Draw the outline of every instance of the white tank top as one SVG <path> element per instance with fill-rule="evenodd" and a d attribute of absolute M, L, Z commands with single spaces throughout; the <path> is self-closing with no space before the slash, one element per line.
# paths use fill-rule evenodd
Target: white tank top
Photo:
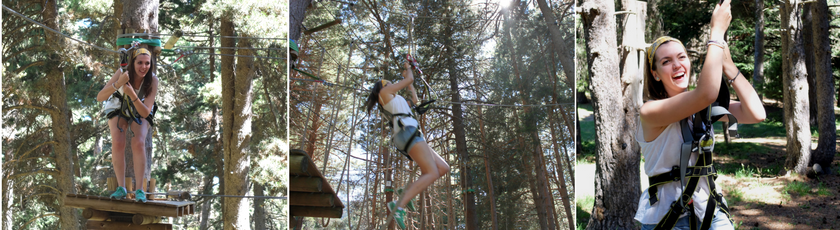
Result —
<path fill-rule="evenodd" d="M 640 144 L 641 150 L 645 160 L 644 165 L 644 169 L 647 176 L 652 176 L 664 173 L 670 172 L 673 166 L 679 166 L 679 162 L 681 147 L 683 141 L 681 129 L 679 122 L 675 122 L 667 126 L 665 130 L 655 139 L 649 142 L 645 141 L 643 127 L 639 125 L 635 135 L 636 141 Z M 646 188 L 639 199 L 639 206 L 634 218 L 643 224 L 657 224 L 668 212 L 672 203 L 677 200 L 682 193 L 681 183 L 677 181 L 658 186 L 658 202 L 652 205 L 650 203 L 648 189 Z M 693 202 L 695 214 L 701 219 L 703 219 L 709 197 L 709 187 L 704 176 L 699 182 L 697 187 L 693 195 Z M 699 155 L 696 151 L 690 155 L 689 165 L 695 165 Z"/>
<path fill-rule="evenodd" d="M 407 102 L 403 97 L 399 95 L 395 95 L 388 103 L 382 106 L 386 111 L 392 114 L 413 114 Z M 393 119 L 399 119 L 404 126 L 418 126 L 418 122 L 414 119 L 408 116 L 398 116 Z M 392 122 L 394 127 L 393 128 L 394 132 L 392 133 L 395 134 L 401 131 L 398 122 Z"/>

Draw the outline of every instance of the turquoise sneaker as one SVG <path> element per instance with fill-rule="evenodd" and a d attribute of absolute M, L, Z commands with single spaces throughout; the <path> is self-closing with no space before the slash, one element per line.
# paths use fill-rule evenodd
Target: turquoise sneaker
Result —
<path fill-rule="evenodd" d="M 110 195 L 110 199 L 125 199 L 127 195 L 127 192 L 125 188 L 120 186 L 120 187 L 117 188 L 115 192 Z"/>
<path fill-rule="evenodd" d="M 404 210 L 402 208 L 398 208 L 394 213 L 394 219 L 400 229 L 404 229 L 406 228 L 404 220 L 406 214 Z"/>
<path fill-rule="evenodd" d="M 393 215 L 393 217 L 395 221 L 400 229 L 405 229 L 405 224 L 404 219 L 406 214 L 404 210 L 402 208 L 398 208 L 396 207 L 396 203 L 392 201 L 387 203 L 387 206 L 389 210 Z"/>
<path fill-rule="evenodd" d="M 143 202 L 145 203 L 147 201 L 145 193 L 143 190 L 136 190 L 135 193 L 135 200 L 139 202 Z"/>

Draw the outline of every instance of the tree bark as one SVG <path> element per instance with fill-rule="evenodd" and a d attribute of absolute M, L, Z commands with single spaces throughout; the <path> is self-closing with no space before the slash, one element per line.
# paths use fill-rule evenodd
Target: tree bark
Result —
<path fill-rule="evenodd" d="M 829 28 L 830 14 L 826 0 L 820 0 L 811 4 L 812 16 L 813 43 L 815 52 L 814 62 L 815 75 L 813 78 L 816 84 L 816 108 L 810 108 L 817 111 L 817 119 L 819 137 L 817 146 L 812 159 L 812 164 L 817 163 L 824 167 L 830 167 L 836 153 L 837 140 L 834 107 L 835 99 L 834 82 L 832 78 L 831 57 L 831 48 L 829 34 Z"/>
<path fill-rule="evenodd" d="M 582 3 L 583 13 L 581 17 L 585 32 L 584 33 L 587 43 L 588 63 L 596 130 L 596 151 L 598 155 L 596 159 L 595 190 L 595 201 L 587 229 L 624 229 L 635 228 L 633 217 L 637 208 L 640 191 L 639 159 L 638 146 L 632 135 L 635 130 L 635 120 L 639 116 L 632 99 L 632 91 L 628 91 L 626 76 L 621 79 L 614 77 L 619 69 L 619 61 L 617 51 L 617 37 L 614 11 L 615 6 L 612 0 L 593 0 Z M 623 100 L 616 96 L 623 95 Z"/>
<path fill-rule="evenodd" d="M 143 0 L 141 1 L 128 1 L 122 5 L 121 26 L 122 31 L 125 31 L 126 29 L 133 30 L 137 33 L 146 33 L 153 34 L 158 32 L 158 13 L 159 1 Z M 134 163 L 131 140 L 134 136 L 134 129 L 126 135 L 126 143 L 124 152 L 126 164 L 125 170 L 125 175 L 135 180 L 148 180 L 151 176 L 151 165 L 153 161 L 152 155 L 153 147 L 153 127 L 149 125 L 147 135 L 145 138 L 145 150 L 146 160 L 144 178 L 134 178 Z M 148 45 L 141 44 L 142 47 L 152 50 Z M 125 181 L 126 185 L 133 183 L 130 181 Z"/>
<path fill-rule="evenodd" d="M 764 68 L 763 64 L 764 60 L 764 16 L 763 12 L 764 8 L 764 0 L 755 0 L 756 8 L 755 15 L 756 19 L 755 26 L 755 47 L 754 60 L 753 83 L 753 87 L 758 91 L 760 96 L 763 95 L 764 74 L 763 72 Z"/>
<path fill-rule="evenodd" d="M 204 202 L 201 207 L 200 221 L 199 230 L 205 230 L 209 229 L 208 227 L 208 223 L 210 212 L 212 205 L 212 197 L 205 197 Z M 207 174 L 204 179 L 204 183 L 203 194 L 212 194 L 212 188 L 213 174 Z"/>
<path fill-rule="evenodd" d="M 289 38 L 298 42 L 303 31 L 303 27 L 302 23 L 304 19 L 307 7 L 310 5 L 312 0 L 293 0 L 289 2 Z"/>
<path fill-rule="evenodd" d="M 222 56 L 222 60 L 223 140 L 225 172 L 225 194 L 242 196 L 248 194 L 248 175 L 250 163 L 249 155 L 251 132 L 251 121 L 252 81 L 255 73 L 253 57 L 238 57 L 235 64 L 232 56 Z M 247 199 L 226 197 L 223 203 L 224 229 L 230 230 L 250 229 L 249 207 Z M 234 36 L 234 23 L 229 19 L 233 16 L 228 13 L 223 16 L 221 22 L 221 36 Z M 222 38 L 221 42 L 223 47 L 233 47 L 233 38 Z M 239 41 L 236 47 L 246 48 L 250 47 L 250 41 L 244 39 Z M 252 56 L 252 51 L 248 49 L 239 49 L 237 55 Z M 227 49 L 220 52 L 232 54 L 234 50 Z"/>
<path fill-rule="evenodd" d="M 263 230 L 267 229 L 266 220 L 266 211 L 264 206 L 265 204 L 265 199 L 254 199 L 254 203 L 253 207 L 254 211 L 254 230 Z M 255 182 L 253 185 L 253 192 L 254 196 L 264 196 L 264 187 L 262 183 Z"/>
<path fill-rule="evenodd" d="M 781 20 L 782 28 L 788 28 L 782 31 L 782 47 L 784 59 L 782 64 L 783 70 L 784 115 L 787 140 L 786 150 L 788 156 L 785 165 L 788 169 L 804 176 L 811 158 L 810 139 L 809 108 L 807 74 L 805 64 L 802 39 L 801 20 L 799 13 L 802 7 L 799 0 L 785 0 L 781 6 Z"/>
<path fill-rule="evenodd" d="M 14 214 L 12 201 L 15 199 L 14 192 L 15 194 L 14 184 L 14 180 L 8 179 L 12 174 L 13 170 L 11 166 L 7 166 L 0 169 L 3 173 L 2 178 L 2 191 L 0 191 L 2 194 L 2 230 L 12 230 L 13 228 Z M 14 150 L 8 147 L 4 153 L 4 159 L 13 159 L 13 154 Z"/>
<path fill-rule="evenodd" d="M 809 116 L 809 124 L 812 126 L 817 126 L 817 120 L 816 97 L 817 99 L 815 80 L 816 74 L 814 66 L 814 47 L 811 45 L 803 45 L 804 61 L 807 75 L 806 78 L 809 86 L 808 88 Z M 802 4 L 801 20 L 802 31 L 801 29 L 802 40 L 807 41 L 813 41 L 812 19 L 811 8 L 811 4 Z"/>
<path fill-rule="evenodd" d="M 49 104 L 56 110 L 50 112 L 53 140 L 53 150 L 55 154 L 56 168 L 59 174 L 55 179 L 59 191 L 57 203 L 58 207 L 51 207 L 59 211 L 59 222 L 62 229 L 66 230 L 79 229 L 79 225 L 80 217 L 74 208 L 62 205 L 67 194 L 75 194 L 75 178 L 73 172 L 74 166 L 73 157 L 74 153 L 71 147 L 71 135 L 70 131 L 71 121 L 70 117 L 71 115 L 67 102 L 66 85 L 64 79 L 64 64 L 59 54 L 64 52 L 63 42 L 63 38 L 56 34 L 52 33 L 46 33 L 45 40 L 48 54 L 48 58 L 53 67 L 49 68 L 46 77 L 48 84 Z M 51 1 L 45 0 L 42 2 L 44 23 L 48 27 L 58 30 L 58 8 L 56 1 Z"/>

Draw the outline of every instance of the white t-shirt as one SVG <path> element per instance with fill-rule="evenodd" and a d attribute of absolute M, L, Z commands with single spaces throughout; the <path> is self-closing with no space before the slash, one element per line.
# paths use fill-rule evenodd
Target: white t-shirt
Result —
<path fill-rule="evenodd" d="M 683 142 L 681 127 L 679 121 L 668 125 L 664 131 L 652 141 L 648 142 L 644 140 L 644 132 L 641 125 L 639 125 L 635 136 L 636 140 L 641 146 L 641 151 L 645 159 L 644 166 L 645 173 L 649 176 L 653 176 L 664 173 L 670 172 L 673 166 L 679 166 L 681 146 Z M 679 180 L 673 182 L 658 186 L 657 195 L 659 199 L 656 203 L 650 204 L 648 189 L 643 191 L 639 201 L 639 205 L 634 219 L 644 224 L 657 224 L 668 212 L 671 204 L 679 198 L 682 193 L 682 186 Z M 703 219 L 709 197 L 709 189 L 706 177 L 702 177 L 693 195 L 693 202 L 695 214 L 701 219 Z M 690 156 L 689 165 L 694 166 L 699 156 L 698 152 L 692 152 Z"/>

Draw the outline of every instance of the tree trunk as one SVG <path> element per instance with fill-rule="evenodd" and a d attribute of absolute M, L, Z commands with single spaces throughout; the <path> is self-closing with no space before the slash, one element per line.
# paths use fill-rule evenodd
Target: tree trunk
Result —
<path fill-rule="evenodd" d="M 788 157 L 785 164 L 786 168 L 802 175 L 806 173 L 811 158 L 809 112 L 807 75 L 804 58 L 801 27 L 802 23 L 798 12 L 801 12 L 801 5 L 799 0 L 786 0 L 781 6 L 781 20 L 782 28 L 788 28 L 782 31 L 782 47 L 784 59 L 782 64 L 783 70 L 784 116 L 787 139 L 786 149 Z"/>
<path fill-rule="evenodd" d="M 251 122 L 252 80 L 255 73 L 253 57 L 237 57 L 234 73 L 234 61 L 232 56 L 222 56 L 222 69 L 223 127 L 225 176 L 225 195 L 243 195 L 248 194 L 248 176 L 250 161 L 249 155 L 251 132 Z M 226 197 L 223 203 L 224 229 L 229 230 L 250 229 L 249 207 L 247 199 Z M 221 19 L 221 36 L 235 36 L 233 22 L 229 19 L 233 16 L 228 13 Z M 223 38 L 221 42 L 223 47 L 233 47 L 233 38 Z M 239 41 L 236 47 L 246 48 L 250 47 L 250 41 L 244 39 Z M 252 56 L 252 50 L 246 49 L 239 49 L 237 55 Z M 220 52 L 232 54 L 234 50 L 228 49 Z"/>
<path fill-rule="evenodd" d="M 809 116 L 809 122 L 810 126 L 817 126 L 817 117 L 816 100 L 817 96 L 815 78 L 816 76 L 814 64 L 814 47 L 811 45 L 803 45 L 804 61 L 807 75 L 806 78 L 809 86 L 808 88 Z M 801 26 L 802 26 L 801 34 L 804 41 L 813 41 L 812 18 L 811 4 L 802 4 Z"/>
<path fill-rule="evenodd" d="M 210 212 L 212 205 L 212 197 L 205 197 L 204 203 L 202 204 L 201 209 L 200 221 L 199 230 L 205 230 L 209 229 L 208 227 L 208 223 Z M 203 194 L 212 194 L 213 180 L 213 174 L 207 174 L 204 179 L 204 183 Z"/>
<path fill-rule="evenodd" d="M 457 55 L 455 45 L 452 36 L 454 34 L 452 26 L 447 26 L 444 35 L 444 42 L 446 45 L 448 54 L 446 59 L 449 82 L 452 97 L 451 101 L 456 103 L 451 104 L 452 108 L 453 131 L 455 138 L 456 152 L 461 161 L 461 182 L 463 193 L 463 200 L 465 208 L 466 229 L 471 230 L 478 229 L 478 225 L 475 200 L 475 192 L 468 192 L 470 189 L 475 190 L 472 179 L 472 173 L 470 168 L 471 162 L 467 147 L 465 130 L 464 126 L 462 106 L 457 102 L 461 102 L 461 96 L 459 92 L 459 88 L 458 76 L 460 72 L 458 69 L 458 64 L 454 58 Z M 446 22 L 451 24 L 451 19 Z"/>
<path fill-rule="evenodd" d="M 266 211 L 264 206 L 265 204 L 265 199 L 254 199 L 254 203 L 253 207 L 254 211 L 254 230 L 263 230 L 267 229 L 266 220 Z M 264 191 L 264 187 L 262 183 L 255 182 L 253 185 L 253 192 L 254 196 L 265 196 Z"/>
<path fill-rule="evenodd" d="M 543 14 L 546 25 L 550 33 L 554 51 L 560 59 L 560 63 L 563 68 L 564 74 L 566 78 L 566 85 L 569 87 L 575 87 L 574 60 L 574 52 L 569 52 L 567 47 L 574 47 L 574 42 L 565 42 L 562 38 L 561 32 L 556 24 L 558 22 L 555 17 L 552 10 L 548 5 L 545 0 L 537 0 L 540 9 Z"/>
<path fill-rule="evenodd" d="M 587 44 L 588 62 L 596 131 L 596 151 L 598 155 L 596 159 L 595 190 L 595 201 L 587 229 L 624 229 L 635 228 L 633 217 L 638 205 L 638 198 L 640 194 L 639 155 L 639 148 L 632 135 L 636 129 L 634 120 L 638 117 L 637 109 L 632 101 L 632 87 L 627 87 L 627 76 L 622 76 L 622 80 L 614 77 L 619 67 L 614 9 L 614 2 L 607 0 L 595 0 L 582 3 L 583 13 L 581 17 L 584 27 Z M 624 95 L 623 100 L 616 95 Z"/>
<path fill-rule="evenodd" d="M 817 109 L 817 119 L 819 137 L 818 144 L 813 156 L 812 163 L 817 163 L 824 167 L 830 167 L 836 152 L 837 140 L 834 108 L 835 100 L 834 82 L 832 78 L 831 57 L 831 48 L 829 34 L 829 28 L 830 14 L 826 0 L 819 0 L 811 5 L 812 15 L 812 21 L 813 41 L 815 53 L 814 62 L 815 75 L 813 78 L 816 84 L 816 108 L 811 108 L 812 111 Z"/>
<path fill-rule="evenodd" d="M 310 5 L 312 0 L 293 0 L 289 2 L 289 38 L 289 39 L 293 40 L 298 41 L 303 31 L 303 27 L 302 23 L 304 19 L 307 7 Z"/>
<path fill-rule="evenodd" d="M 139 1 L 128 1 L 123 4 L 121 19 L 121 31 L 132 30 L 137 33 L 147 33 L 152 34 L 158 32 L 158 12 L 159 2 L 150 0 L 143 0 Z M 146 160 L 144 178 L 134 178 L 134 166 L 133 152 L 131 146 L 131 140 L 134 136 L 134 130 L 126 134 L 125 157 L 126 165 L 125 170 L 125 175 L 134 179 L 135 181 L 140 180 L 148 180 L 151 176 L 151 165 L 153 161 L 152 155 L 153 139 L 153 127 L 149 125 L 147 135 L 145 138 L 145 150 Z M 152 50 L 148 45 L 141 44 L 142 47 Z M 125 181 L 126 185 L 133 183 L 130 181 Z M 135 190 L 142 188 L 134 188 Z"/>
<path fill-rule="evenodd" d="M 763 64 L 764 60 L 764 16 L 763 12 L 764 8 L 764 0 L 755 0 L 755 7 L 756 11 L 755 12 L 756 19 L 755 26 L 755 47 L 754 60 L 753 83 L 755 90 L 759 92 L 759 95 L 763 97 L 763 92 L 764 76 L 763 72 L 764 68 Z"/>
<path fill-rule="evenodd" d="M 70 131 L 71 121 L 70 117 L 71 115 L 67 102 L 66 86 L 62 59 L 58 54 L 64 52 L 62 44 L 64 44 L 63 38 L 56 34 L 52 33 L 45 33 L 45 42 L 50 62 L 56 64 L 48 70 L 46 77 L 48 84 L 49 104 L 56 110 L 50 112 L 53 140 L 56 142 L 53 147 L 58 175 L 55 179 L 59 191 L 57 203 L 59 207 L 51 207 L 58 210 L 59 214 L 59 221 L 61 228 L 65 230 L 74 229 L 79 229 L 79 225 L 80 217 L 74 208 L 62 205 L 67 194 L 75 194 L 75 179 L 73 171 L 74 167 L 73 157 L 74 153 L 70 146 L 71 142 L 71 135 Z M 44 23 L 48 27 L 58 30 L 58 8 L 56 1 L 48 1 L 46 0 L 42 2 Z"/>
<path fill-rule="evenodd" d="M 10 165 L 0 169 L 3 172 L 2 177 L 2 191 L 0 191 L 2 194 L 2 230 L 13 230 L 14 216 L 13 203 L 11 202 L 15 199 L 14 192 L 14 180 L 8 179 L 12 174 L 13 169 Z M 13 154 L 14 150 L 8 147 L 3 154 L 6 161 L 13 159 Z"/>
<path fill-rule="evenodd" d="M 492 178 L 492 174 L 490 168 L 490 159 L 488 155 L 489 150 L 487 147 L 487 143 L 485 137 L 485 130 L 484 119 L 482 110 L 482 106 L 477 106 L 478 117 L 480 132 L 480 139 L 481 147 L 480 151 L 483 153 L 484 157 L 485 170 L 485 174 L 487 182 L 488 198 L 490 202 L 491 229 L 496 230 L 498 229 L 497 211 L 496 206 L 493 183 Z M 479 95 L 479 91 L 478 87 L 481 83 L 479 77 L 475 77 L 476 84 L 475 87 L 475 91 L 476 95 Z"/>

